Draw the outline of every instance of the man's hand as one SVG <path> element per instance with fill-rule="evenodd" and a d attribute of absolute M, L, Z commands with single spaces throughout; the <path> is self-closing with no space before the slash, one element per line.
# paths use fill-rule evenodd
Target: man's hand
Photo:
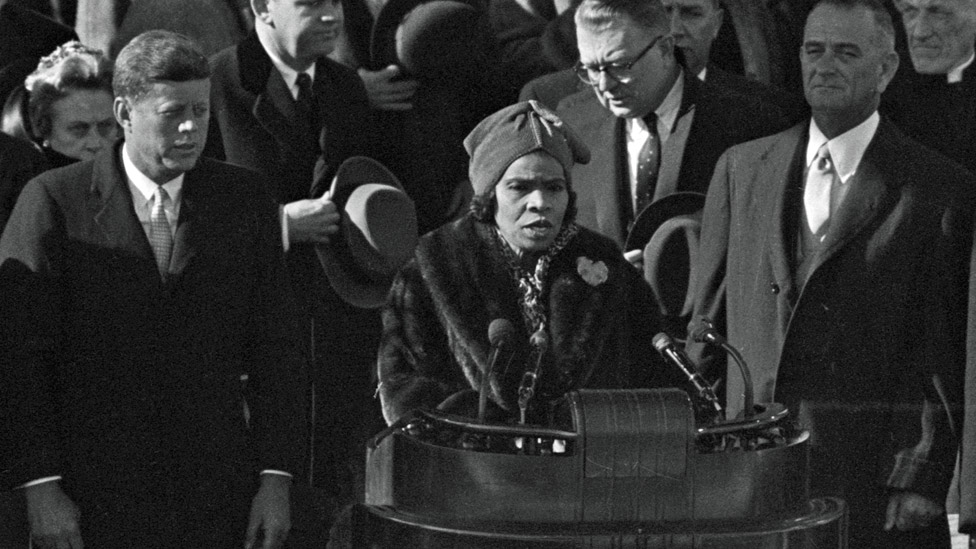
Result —
<path fill-rule="evenodd" d="M 400 68 L 395 65 L 390 65 L 380 71 L 369 71 L 365 69 L 359 69 L 358 72 L 365 86 L 370 104 L 375 109 L 391 111 L 402 111 L 412 109 L 413 105 L 410 100 L 417 89 L 419 84 L 414 80 L 393 81 L 394 78 L 400 74 Z"/>
<path fill-rule="evenodd" d="M 84 545 L 81 536 L 79 524 L 80 513 L 77 507 L 61 489 L 58 481 L 52 481 L 24 488 L 24 494 L 26 499 L 28 519 L 33 543 L 37 549 L 83 549 Z"/>
<path fill-rule="evenodd" d="M 291 527 L 290 516 L 290 490 L 291 478 L 283 475 L 271 474 L 262 474 L 261 483 L 257 493 L 253 500 L 245 540 L 245 549 L 276 549 L 282 547 Z M 256 545 L 260 532 L 262 543 L 259 548 Z"/>
<path fill-rule="evenodd" d="M 307 242 L 326 244 L 330 242 L 330 236 L 336 234 L 339 229 L 338 225 L 340 218 L 336 205 L 332 202 L 330 193 L 326 192 L 323 196 L 317 199 L 304 199 L 284 205 L 284 212 L 288 226 L 288 238 L 290 243 Z"/>
<path fill-rule="evenodd" d="M 886 521 L 884 529 L 889 531 L 893 528 L 903 531 L 917 530 L 927 526 L 944 512 L 943 505 L 917 493 L 902 491 L 897 491 L 890 496 L 887 511 Z"/>
<path fill-rule="evenodd" d="M 624 258 L 632 265 L 636 268 L 643 273 L 643 250 L 635 249 L 636 250 L 631 250 L 624 253 Z"/>

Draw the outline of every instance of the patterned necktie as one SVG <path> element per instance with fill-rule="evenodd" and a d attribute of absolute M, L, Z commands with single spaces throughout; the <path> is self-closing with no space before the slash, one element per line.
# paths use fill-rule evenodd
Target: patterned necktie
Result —
<path fill-rule="evenodd" d="M 165 207 L 170 202 L 170 197 L 164 188 L 159 184 L 154 195 L 154 202 L 150 217 L 150 242 L 161 277 L 165 280 L 169 267 L 173 246 L 173 238 L 168 220 L 166 216 Z"/>
<path fill-rule="evenodd" d="M 822 239 L 822 232 L 825 232 L 830 215 L 831 189 L 836 176 L 833 163 L 826 143 L 820 147 L 810 167 L 804 189 L 803 201 L 809 229 L 815 235 Z"/>
<path fill-rule="evenodd" d="M 644 118 L 648 132 L 648 136 L 638 155 L 637 172 L 637 182 L 635 196 L 635 204 L 634 219 L 652 201 L 660 164 L 660 140 L 657 129 L 657 117 L 654 112 Z"/>

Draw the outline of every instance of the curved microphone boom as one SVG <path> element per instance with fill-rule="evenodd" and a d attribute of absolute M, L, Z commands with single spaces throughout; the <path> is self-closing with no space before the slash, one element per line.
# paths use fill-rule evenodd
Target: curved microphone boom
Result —
<path fill-rule="evenodd" d="M 515 332 L 513 325 L 509 320 L 502 318 L 496 318 L 490 324 L 488 330 L 488 337 L 491 347 L 488 365 L 480 380 L 479 389 L 478 423 L 484 423 L 485 418 L 490 379 L 502 350 L 504 346 L 508 344 Z"/>
<path fill-rule="evenodd" d="M 696 342 L 709 344 L 723 349 L 736 363 L 743 381 L 743 412 L 747 418 L 755 412 L 753 387 L 750 371 L 741 354 L 736 348 L 729 344 L 725 338 L 715 330 L 712 322 L 706 317 L 702 317 L 694 330 L 690 334 L 690 338 Z"/>
<path fill-rule="evenodd" d="M 721 419 L 723 411 L 721 404 L 711 387 L 698 372 L 696 368 L 691 361 L 668 334 L 662 332 L 657 334 L 652 340 L 653 346 L 665 359 L 679 368 L 684 374 L 695 390 L 699 399 L 701 409 L 706 420 L 716 420 Z"/>
<path fill-rule="evenodd" d="M 526 413 L 529 401 L 534 397 L 535 393 L 537 380 L 541 370 L 543 358 L 548 350 L 549 342 L 548 336 L 542 328 L 534 333 L 530 339 L 530 343 L 534 350 L 536 357 L 536 361 L 534 365 L 525 371 L 521 380 L 518 392 L 519 397 L 518 402 L 520 413 L 520 423 L 524 424 L 526 420 Z"/>

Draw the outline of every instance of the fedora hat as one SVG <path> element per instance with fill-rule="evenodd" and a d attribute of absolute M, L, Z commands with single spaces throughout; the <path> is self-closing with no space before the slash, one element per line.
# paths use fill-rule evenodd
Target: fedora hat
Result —
<path fill-rule="evenodd" d="M 426 80 L 446 80 L 450 82 L 461 82 L 480 65 L 479 60 L 484 56 L 480 17 L 477 7 L 471 2 L 464 0 L 389 0 L 380 10 L 372 29 L 370 51 L 371 59 L 375 68 L 381 68 L 391 64 L 399 65 L 404 68 L 408 77 Z"/>
<path fill-rule="evenodd" d="M 690 290 L 694 287 L 694 265 L 697 257 L 701 224 L 701 212 L 704 206 L 705 196 L 699 193 L 682 192 L 663 197 L 646 207 L 635 222 L 627 241 L 627 250 L 643 249 L 644 277 L 650 286 L 659 306 L 665 330 L 680 337 L 684 334 L 692 313 L 694 297 Z"/>
<path fill-rule="evenodd" d="M 340 165 L 332 182 L 330 194 L 340 214 L 339 232 L 328 245 L 317 245 L 316 251 L 331 286 L 342 299 L 351 305 L 362 308 L 376 308 L 384 304 L 391 283 L 398 269 L 411 258 L 418 240 L 415 206 L 395 176 L 384 166 L 375 160 L 364 157 L 351 157 Z"/>

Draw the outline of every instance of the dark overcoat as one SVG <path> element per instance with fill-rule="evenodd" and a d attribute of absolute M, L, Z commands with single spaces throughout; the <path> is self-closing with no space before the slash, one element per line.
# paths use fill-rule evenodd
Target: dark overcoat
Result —
<path fill-rule="evenodd" d="M 785 129 L 790 124 L 778 107 L 713 86 L 684 73 L 685 86 L 674 131 L 661 149 L 661 168 L 658 176 L 655 199 L 677 191 L 706 192 L 717 159 L 729 146 Z M 625 119 L 619 118 L 602 106 L 593 90 L 587 89 L 565 98 L 559 104 L 557 112 L 564 122 L 578 132 L 591 152 L 591 162 L 573 166 L 572 179 L 577 193 L 578 223 L 609 237 L 622 247 L 626 238 L 627 220 L 632 218 L 626 154 Z"/>
<path fill-rule="evenodd" d="M 496 318 L 506 319 L 515 327 L 514 356 L 492 373 L 490 398 L 493 403 L 510 414 L 517 412 L 517 388 L 527 365 L 529 332 L 520 313 L 518 288 L 497 245 L 493 227 L 466 217 L 422 237 L 413 259 L 397 275 L 384 312 L 384 331 L 379 353 L 379 391 L 386 420 L 391 423 L 413 408 L 434 408 L 456 393 L 476 390 L 489 364 L 488 326 Z M 649 287 L 610 240 L 583 228 L 577 236 L 551 260 L 543 301 L 548 313 L 550 344 L 538 391 L 551 399 L 577 388 L 629 388 L 645 386 L 682 386 L 677 373 L 664 365 L 649 342 L 661 326 Z M 606 278 L 585 280 L 578 264 L 579 260 L 606 265 Z"/>
<path fill-rule="evenodd" d="M 298 471 L 304 451 L 303 401 L 305 362 L 295 341 L 294 309 L 285 280 L 276 207 L 255 173 L 205 159 L 185 175 L 171 266 L 165 282 L 161 280 L 150 244 L 136 215 L 117 146 L 88 161 L 42 174 L 27 185 L 0 240 L 0 280 L 4 322 L 0 390 L 4 423 L 14 455 L 10 481 L 15 485 L 50 476 L 61 475 L 63 490 L 80 506 L 82 535 L 87 547 L 223 547 L 242 544 L 248 509 L 261 470 Z M 247 401 L 251 420 L 246 420 L 241 375 L 249 375 Z"/>
<path fill-rule="evenodd" d="M 964 355 L 967 270 L 974 182 L 964 170 L 911 139 L 883 119 L 849 184 L 851 189 L 833 217 L 826 238 L 803 278 L 795 262 L 809 121 L 779 134 L 733 147 L 719 161 L 705 202 L 693 330 L 700 315 L 712 318 L 750 365 L 757 401 L 784 402 L 811 433 L 811 487 L 813 495 L 834 495 L 846 499 L 851 507 L 851 547 L 933 547 L 926 542 L 882 538 L 887 489 L 904 489 L 943 502 L 951 479 L 958 440 L 953 424 L 958 428 Z M 741 409 L 743 380 L 734 367 L 711 375 L 727 378 L 728 411 Z M 692 346 L 691 357 L 708 364 L 704 348 Z"/>
<path fill-rule="evenodd" d="M 255 170 L 265 176 L 279 205 L 323 195 L 328 189 L 341 162 L 355 155 L 375 157 L 375 138 L 365 89 L 356 71 L 323 57 L 317 60 L 313 85 L 317 120 L 301 120 L 288 87 L 253 31 L 244 41 L 211 57 L 211 120 L 205 154 Z M 316 393 L 314 484 L 326 487 L 339 499 L 354 497 L 346 453 L 353 467 L 362 467 L 363 441 L 383 425 L 372 395 L 372 374 L 380 328 L 379 312 L 355 308 L 340 298 L 329 283 L 312 243 L 292 242 L 285 255 L 287 271 L 303 320 L 303 343 L 313 354 L 312 378 Z"/>

